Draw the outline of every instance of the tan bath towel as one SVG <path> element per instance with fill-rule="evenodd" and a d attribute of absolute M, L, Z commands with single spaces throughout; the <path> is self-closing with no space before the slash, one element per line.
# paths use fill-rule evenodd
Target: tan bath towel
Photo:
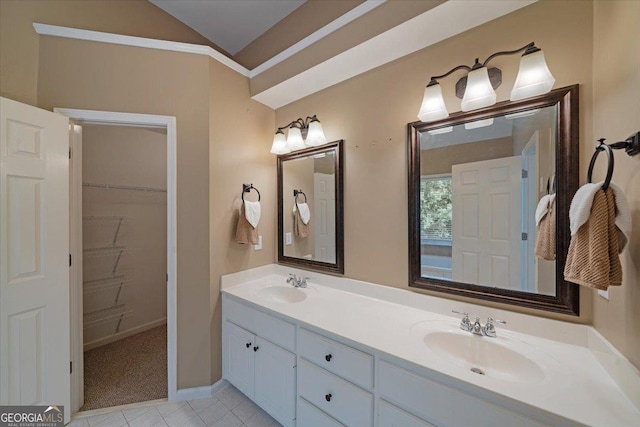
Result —
<path fill-rule="evenodd" d="M 535 255 L 540 258 L 551 261 L 556 259 L 556 224 L 555 201 L 555 194 L 545 196 L 541 199 L 536 211 L 537 234 L 536 238 Z"/>
<path fill-rule="evenodd" d="M 246 244 L 258 244 L 258 234 L 257 227 L 255 228 L 250 224 L 245 213 L 245 207 L 244 202 L 240 209 L 235 238 L 237 243 Z"/>
<path fill-rule="evenodd" d="M 299 209 L 295 209 L 297 210 L 293 213 L 294 217 L 293 223 L 295 236 L 302 238 L 307 238 L 309 234 L 309 225 L 304 222 L 301 216 Z"/>
<path fill-rule="evenodd" d="M 606 290 L 610 286 L 619 286 L 622 282 L 622 271 L 619 256 L 619 231 L 616 225 L 616 203 L 613 190 L 610 186 L 605 192 L 601 189 L 595 191 L 588 219 L 572 236 L 564 272 L 565 280 L 593 288 Z M 579 197 L 580 189 L 574 198 L 574 202 Z"/>

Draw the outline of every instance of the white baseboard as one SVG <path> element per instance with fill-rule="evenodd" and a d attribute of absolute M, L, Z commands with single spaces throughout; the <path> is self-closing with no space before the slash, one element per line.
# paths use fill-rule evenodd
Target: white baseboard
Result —
<path fill-rule="evenodd" d="M 184 389 L 178 389 L 176 396 L 176 401 L 181 401 L 199 399 L 208 398 L 212 397 L 215 393 L 224 388 L 229 384 L 225 379 L 221 379 L 212 385 L 208 386 L 197 387 Z"/>
<path fill-rule="evenodd" d="M 167 324 L 167 317 L 161 319 L 138 326 L 118 333 L 113 335 L 90 342 L 83 345 L 83 351 L 87 351 L 128 337 L 142 332 Z"/>

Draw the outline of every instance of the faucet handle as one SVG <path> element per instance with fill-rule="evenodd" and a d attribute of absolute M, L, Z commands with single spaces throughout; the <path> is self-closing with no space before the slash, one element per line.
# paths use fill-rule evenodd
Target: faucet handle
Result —
<path fill-rule="evenodd" d="M 452 310 L 453 313 L 459 314 L 463 316 L 460 323 L 460 329 L 467 331 L 470 331 L 472 328 L 471 322 L 470 322 L 468 313 L 466 312 L 461 312 L 456 310 Z"/>
<path fill-rule="evenodd" d="M 306 288 L 307 286 L 307 280 L 310 280 L 310 277 L 303 277 L 299 279 L 299 287 Z"/>
<path fill-rule="evenodd" d="M 485 325 L 482 329 L 483 334 L 486 336 L 495 338 L 497 336 L 496 331 L 494 324 L 494 322 L 500 323 L 502 324 L 506 324 L 507 322 L 503 320 L 493 319 L 493 318 L 489 316 Z"/>

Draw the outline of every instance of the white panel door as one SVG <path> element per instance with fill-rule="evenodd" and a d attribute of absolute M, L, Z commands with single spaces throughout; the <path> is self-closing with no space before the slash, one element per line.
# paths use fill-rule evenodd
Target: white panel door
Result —
<path fill-rule="evenodd" d="M 336 262 L 335 198 L 335 175 L 331 174 L 314 173 L 314 238 L 315 246 L 314 259 L 321 262 L 334 263 Z"/>
<path fill-rule="evenodd" d="M 258 405 L 286 427 L 295 426 L 295 404 L 296 394 L 295 390 L 296 380 L 296 356 L 289 352 L 265 340 L 257 337 L 257 349 L 255 357 L 255 400 Z"/>
<path fill-rule="evenodd" d="M 506 289 L 520 289 L 521 253 L 521 156 L 510 157 L 457 165 L 452 166 L 453 217 L 452 226 L 453 230 L 452 249 L 453 255 L 452 276 L 455 281 L 478 284 Z"/>
<path fill-rule="evenodd" d="M 69 290 L 69 232 L 68 119 L 63 116 L 0 97 L 0 349 L 0 404 L 26 405 L 33 404 L 65 405 L 65 421 L 69 421 L 70 397 Z"/>
<path fill-rule="evenodd" d="M 226 338 L 227 346 L 226 350 L 227 376 L 227 380 L 243 393 L 252 399 L 254 398 L 254 366 L 255 352 L 254 347 L 258 348 L 255 335 L 241 328 L 230 322 L 226 322 Z"/>

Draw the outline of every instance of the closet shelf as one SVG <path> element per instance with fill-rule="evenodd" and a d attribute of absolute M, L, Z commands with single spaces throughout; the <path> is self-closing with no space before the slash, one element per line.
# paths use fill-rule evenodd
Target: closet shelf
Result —
<path fill-rule="evenodd" d="M 126 217 L 122 216 L 84 216 L 82 221 L 88 222 L 111 223 L 119 223 L 126 220 Z"/>
<path fill-rule="evenodd" d="M 118 289 L 127 284 L 130 280 L 125 278 L 125 275 L 116 275 L 108 277 L 86 281 L 83 282 L 83 287 L 84 293 L 88 293 L 113 289 Z"/>
<path fill-rule="evenodd" d="M 125 311 L 125 304 L 118 304 L 111 307 L 87 313 L 83 315 L 83 328 L 85 329 L 109 323 L 117 321 L 119 325 L 115 328 L 117 333 L 120 325 L 123 318 L 127 317 L 133 313 L 132 311 Z"/>
<path fill-rule="evenodd" d="M 102 256 L 115 255 L 119 255 L 126 251 L 126 246 L 108 246 L 109 247 L 83 249 L 83 254 L 86 256 Z"/>
<path fill-rule="evenodd" d="M 125 190 L 144 192 L 159 193 L 166 193 L 167 191 L 166 189 L 149 187 L 145 187 L 122 185 L 109 184 L 87 183 L 82 183 L 83 187 L 100 188 L 104 189 Z"/>

